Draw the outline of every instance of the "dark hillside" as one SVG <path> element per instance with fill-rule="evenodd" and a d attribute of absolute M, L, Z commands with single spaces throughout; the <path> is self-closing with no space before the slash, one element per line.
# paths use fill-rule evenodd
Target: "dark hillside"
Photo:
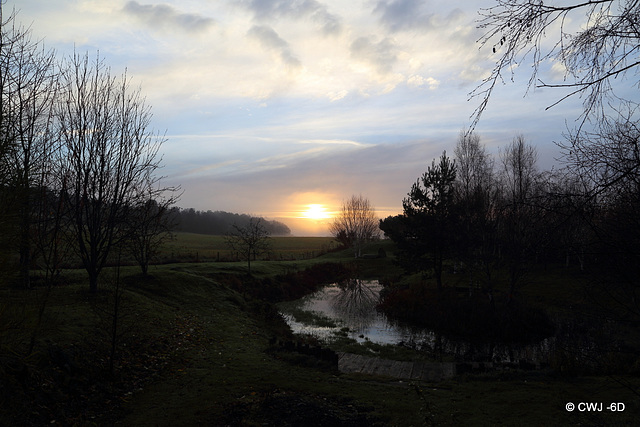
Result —
<path fill-rule="evenodd" d="M 174 208 L 171 212 L 173 220 L 176 225 L 175 230 L 177 231 L 201 234 L 216 235 L 225 235 L 232 231 L 233 224 L 244 228 L 248 223 L 252 216 L 245 214 L 240 214 L 221 211 L 198 211 L 192 208 L 183 209 L 179 208 Z M 280 221 L 263 219 L 266 230 L 273 236 L 287 236 L 291 234 L 290 228 Z"/>

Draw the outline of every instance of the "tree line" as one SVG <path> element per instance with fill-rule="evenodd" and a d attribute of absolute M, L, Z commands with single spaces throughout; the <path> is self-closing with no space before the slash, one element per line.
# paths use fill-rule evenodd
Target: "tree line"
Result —
<path fill-rule="evenodd" d="M 640 259 L 640 181 L 638 75 L 640 64 L 638 21 L 640 4 L 634 0 L 573 2 L 497 0 L 494 6 L 480 10 L 479 28 L 485 33 L 479 40 L 480 48 L 492 51 L 493 70 L 470 95 L 480 99 L 471 128 L 477 124 L 499 82 L 513 80 L 518 70 L 529 69 L 528 89 L 541 88 L 558 91 L 559 97 L 548 109 L 570 98 L 581 98 L 583 108 L 573 128 L 569 128 L 559 145 L 564 171 L 544 173 L 538 186 L 509 188 L 515 200 L 506 211 L 513 234 L 510 245 L 522 249 L 511 254 L 511 276 L 516 279 L 521 273 L 517 266 L 524 257 L 523 249 L 531 255 L 535 248 L 540 252 L 559 247 L 579 258 L 582 268 L 587 261 L 597 267 L 597 273 L 587 290 L 599 304 L 607 301 L 635 319 L 640 318 L 640 286 L 638 270 Z M 526 222 L 533 212 L 539 213 L 536 221 L 548 225 L 540 229 Z M 551 81 L 552 74 L 547 74 L 549 64 L 563 72 L 562 78 Z M 513 163 L 510 168 L 517 173 L 527 164 Z M 540 246 L 535 239 L 553 243 Z M 524 181 L 516 174 L 514 183 Z"/>
<path fill-rule="evenodd" d="M 152 113 L 139 88 L 133 86 L 127 74 L 115 75 L 100 56 L 76 52 L 60 60 L 54 51 L 46 50 L 41 42 L 32 40 L 30 32 L 17 23 L 15 12 L 5 17 L 0 6 L 0 230 L 2 266 L 8 268 L 17 260 L 20 280 L 24 287 L 29 287 L 32 269 L 43 273 L 48 284 L 55 281 L 64 260 L 71 256 L 79 260 L 88 273 L 90 291 L 97 292 L 100 273 L 106 265 L 123 256 L 133 256 L 145 272 L 150 258 L 170 226 L 167 213 L 177 199 L 177 189 L 163 186 L 158 172 L 161 165 L 160 149 L 166 138 L 151 128 Z"/>
<path fill-rule="evenodd" d="M 623 306 L 625 314 L 640 318 L 637 300 L 640 229 L 640 175 L 637 170 L 637 150 L 640 134 L 635 127 L 615 128 L 601 146 L 589 145 L 600 162 L 607 163 L 603 169 L 597 163 L 586 169 L 587 158 L 560 171 L 542 171 L 538 168 L 536 149 L 521 136 L 516 136 L 495 161 L 490 157 L 477 134 L 462 131 L 454 151 L 456 157 L 452 160 L 445 151 L 415 182 L 403 201 L 403 213 L 380 220 L 380 227 L 388 237 L 395 241 L 398 248 L 397 259 L 408 272 L 432 272 L 438 289 L 443 287 L 443 271 L 446 265 L 459 265 L 469 276 L 469 282 L 491 292 L 498 270 L 507 274 L 509 298 L 515 295 L 524 277 L 533 266 L 548 263 L 574 263 L 581 270 L 589 269 L 598 285 L 590 289 Z M 633 163 L 637 171 L 630 174 L 628 166 Z M 597 176 L 606 173 L 606 179 Z"/>
<path fill-rule="evenodd" d="M 270 235 L 277 236 L 286 236 L 291 234 L 291 231 L 287 225 L 281 222 L 273 220 L 266 220 L 262 218 L 257 218 L 250 215 L 233 213 L 222 211 L 199 211 L 192 208 L 182 209 L 174 206 L 170 213 L 171 220 L 175 225 L 175 230 L 185 232 L 201 234 L 218 235 L 227 235 L 235 230 L 234 226 L 242 228 L 248 227 L 251 221 L 259 219 L 266 232 Z"/>
<path fill-rule="evenodd" d="M 481 10 L 478 26 L 484 33 L 479 40 L 480 49 L 488 49 L 495 67 L 469 96 L 480 99 L 469 129 L 461 133 L 452 160 L 444 152 L 414 184 L 403 201 L 403 214 L 383 219 L 380 225 L 386 235 L 398 243 L 400 262 L 410 271 L 433 271 L 438 288 L 443 287 L 442 272 L 445 261 L 464 266 L 472 280 L 480 281 L 486 289 L 492 289 L 497 269 L 508 272 L 509 293 L 512 297 L 527 272 L 536 263 L 577 261 L 580 270 L 589 270 L 586 291 L 601 308 L 617 307 L 615 315 L 627 321 L 640 319 L 640 162 L 637 87 L 637 73 L 640 62 L 638 51 L 640 35 L 637 30 L 640 6 L 633 0 L 572 2 L 497 0 L 493 6 Z M 493 161 L 473 131 L 499 83 L 514 79 L 516 71 L 529 68 L 528 88 L 559 89 L 560 97 L 548 109 L 576 96 L 582 100 L 583 108 L 573 129 L 568 128 L 560 147 L 561 170 L 539 171 L 536 149 L 519 135 Z M 559 84 L 544 80 L 549 64 L 565 72 Z"/>

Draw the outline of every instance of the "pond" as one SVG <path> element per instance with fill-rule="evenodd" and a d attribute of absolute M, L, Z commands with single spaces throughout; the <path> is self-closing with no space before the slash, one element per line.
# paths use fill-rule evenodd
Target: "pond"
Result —
<path fill-rule="evenodd" d="M 334 333 L 348 330 L 348 336 L 360 342 L 367 340 L 382 344 L 397 344 L 404 341 L 412 341 L 412 332 L 389 321 L 385 315 L 376 311 L 376 306 L 379 300 L 379 294 L 382 287 L 377 281 L 350 280 L 340 284 L 336 283 L 328 285 L 316 292 L 295 301 L 281 304 L 280 308 L 284 316 L 294 333 L 309 334 L 324 338 L 328 338 Z"/>
<path fill-rule="evenodd" d="M 369 281 L 353 279 L 347 281 L 328 285 L 314 293 L 295 301 L 280 304 L 279 308 L 285 319 L 294 333 L 312 335 L 328 341 L 336 334 L 344 334 L 360 343 L 369 341 L 380 344 L 400 345 L 427 352 L 436 357 L 451 356 L 460 361 L 473 361 L 503 363 L 516 363 L 525 361 L 537 365 L 547 362 L 553 347 L 554 339 L 548 338 L 533 345 L 485 343 L 473 343 L 467 340 L 448 337 L 431 330 L 418 328 L 392 320 L 376 310 L 382 285 L 377 280 Z"/>

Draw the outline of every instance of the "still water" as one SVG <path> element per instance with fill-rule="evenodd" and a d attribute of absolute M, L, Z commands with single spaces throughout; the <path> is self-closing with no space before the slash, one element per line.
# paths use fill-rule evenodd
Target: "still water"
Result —
<path fill-rule="evenodd" d="M 460 360 L 471 361 L 471 360 L 507 363 L 526 360 L 534 363 L 545 362 L 552 348 L 554 339 L 550 338 L 533 345 L 511 345 L 491 343 L 474 343 L 461 339 L 449 338 L 430 330 L 418 328 L 390 320 L 376 309 L 382 287 L 378 281 L 365 281 L 353 279 L 347 281 L 328 285 L 316 292 L 298 300 L 280 305 L 280 310 L 294 333 L 309 334 L 329 341 L 334 334 L 341 331 L 359 342 L 369 341 L 381 344 L 401 345 L 429 352 L 435 355 L 451 355 Z M 315 316 L 301 316 L 299 311 L 312 312 Z M 299 318 L 308 319 L 304 322 L 296 317 L 297 312 Z M 326 320 L 320 323 L 317 319 Z"/>
<path fill-rule="evenodd" d="M 291 303 L 281 305 L 281 311 L 294 333 L 310 334 L 323 338 L 328 338 L 335 332 L 348 328 L 348 336 L 361 342 L 367 340 L 382 344 L 397 344 L 411 339 L 413 335 L 409 330 L 395 325 L 389 321 L 385 315 L 376 311 L 376 306 L 382 286 L 376 281 L 350 280 L 340 284 L 336 283 L 328 285 L 316 292 Z M 297 310 L 311 312 L 331 320 L 336 327 L 317 325 L 321 322 L 302 323 L 296 319 L 295 314 Z"/>

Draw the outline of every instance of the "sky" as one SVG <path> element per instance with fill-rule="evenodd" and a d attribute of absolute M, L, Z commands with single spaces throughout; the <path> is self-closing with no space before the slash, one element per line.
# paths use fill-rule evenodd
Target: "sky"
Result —
<path fill-rule="evenodd" d="M 469 126 L 480 99 L 468 96 L 490 72 L 497 57 L 489 47 L 479 48 L 478 10 L 495 5 L 491 0 L 171 0 L 4 0 L 5 15 L 15 7 L 18 11 L 18 21 L 30 27 L 34 36 L 63 57 L 76 51 L 101 56 L 116 75 L 125 72 L 141 90 L 153 112 L 153 129 L 167 136 L 162 148 L 164 184 L 171 186 L 180 185 L 183 192 L 178 206 L 200 210 L 220 210 L 257 215 L 285 222 L 295 235 L 326 235 L 328 218 L 353 194 L 367 197 L 381 218 L 402 212 L 402 201 L 416 180 L 445 149 L 451 157 L 460 132 Z M 491 154 L 496 155 L 519 134 L 538 149 L 540 169 L 553 168 L 560 153 L 556 145 L 581 112 L 581 101 L 571 99 L 547 110 L 563 94 L 550 90 L 526 90 L 531 69 L 524 66 L 504 85 L 499 85 L 475 130 Z M 555 66 L 541 76 L 553 82 Z"/>

